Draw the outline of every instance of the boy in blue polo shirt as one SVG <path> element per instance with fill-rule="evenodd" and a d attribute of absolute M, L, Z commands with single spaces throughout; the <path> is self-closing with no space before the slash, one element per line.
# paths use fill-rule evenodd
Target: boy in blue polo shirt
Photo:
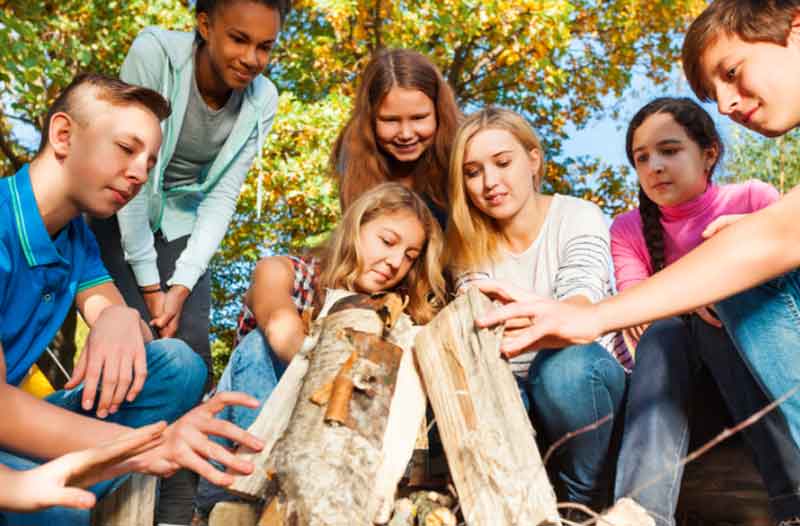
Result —
<path fill-rule="evenodd" d="M 102 265 L 95 240 L 81 217 L 82 212 L 97 217 L 110 217 L 138 193 L 155 161 L 161 139 L 159 121 L 169 115 L 169 104 L 155 91 L 97 75 L 81 75 L 59 96 L 47 116 L 40 151 L 30 164 L 11 177 L 0 180 L 0 405 L 4 420 L 0 430 L 0 463 L 18 471 L 33 468 L 46 459 L 113 441 L 133 428 L 162 420 L 174 423 L 164 430 L 161 444 L 128 461 L 120 470 L 136 470 L 165 476 L 184 466 L 228 485 L 232 476 L 216 471 L 205 459 L 210 456 L 238 472 L 248 473 L 252 467 L 206 437 L 209 432 L 259 448 L 260 442 L 240 429 L 221 425 L 212 415 L 230 403 L 257 407 L 257 402 L 243 395 L 218 397 L 190 411 L 199 401 L 207 372 L 203 361 L 184 343 L 175 339 L 155 340 L 135 309 L 128 308 Z M 41 402 L 16 387 L 56 333 L 73 301 L 91 329 L 84 350 L 67 387 Z M 34 515 L 0 514 L 0 524 L 88 524 L 88 512 L 55 508 Z M 100 496 L 109 490 L 110 482 L 92 488 Z"/>

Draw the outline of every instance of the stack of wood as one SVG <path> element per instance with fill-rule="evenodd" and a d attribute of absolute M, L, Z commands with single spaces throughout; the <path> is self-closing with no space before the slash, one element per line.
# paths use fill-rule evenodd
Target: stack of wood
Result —
<path fill-rule="evenodd" d="M 499 354 L 500 330 L 476 330 L 473 320 L 492 305 L 486 297 L 476 290 L 457 298 L 420 332 L 403 312 L 404 302 L 394 294 L 337 298 L 324 317 L 315 323 L 304 347 L 290 365 L 250 430 L 267 442 L 262 452 L 238 451 L 258 467 L 253 475 L 239 478 L 230 490 L 263 506 L 254 523 L 253 506 L 235 504 L 216 507 L 209 524 L 285 525 L 349 525 L 388 524 L 394 512 L 394 524 L 415 524 L 400 521 L 404 512 L 430 526 L 454 522 L 456 505 L 467 525 L 559 523 L 555 496 L 542 465 L 531 427 L 511 372 Z M 428 393 L 458 497 L 422 491 L 396 501 L 396 491 L 409 465 L 424 419 Z"/>

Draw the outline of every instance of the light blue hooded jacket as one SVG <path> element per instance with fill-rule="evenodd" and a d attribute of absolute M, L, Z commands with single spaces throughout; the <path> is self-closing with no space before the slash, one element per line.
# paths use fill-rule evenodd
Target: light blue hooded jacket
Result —
<path fill-rule="evenodd" d="M 120 77 L 123 81 L 157 90 L 171 103 L 172 115 L 162 123 L 163 140 L 157 161 L 140 193 L 117 214 L 125 258 L 132 268 L 138 285 L 142 286 L 161 282 L 156 262 L 157 256 L 154 246 L 154 233 L 160 229 L 168 242 L 190 234 L 187 246 L 177 261 L 174 273 L 167 281 L 168 285 L 181 284 L 191 290 L 204 272 L 226 233 L 247 173 L 260 150 L 274 118 L 278 103 L 278 94 L 274 85 L 262 75 L 257 76 L 245 90 L 240 111 L 230 135 L 215 159 L 200 175 L 197 183 L 163 190 L 164 172 L 175 151 L 185 115 L 194 73 L 194 33 L 169 31 L 154 26 L 143 30 L 134 41 L 122 66 Z"/>

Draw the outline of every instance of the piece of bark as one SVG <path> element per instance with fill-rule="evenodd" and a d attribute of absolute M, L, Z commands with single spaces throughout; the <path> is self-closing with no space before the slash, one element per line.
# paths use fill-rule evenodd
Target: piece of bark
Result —
<path fill-rule="evenodd" d="M 415 353 L 426 390 L 432 406 L 465 521 L 467 525 L 560 523 L 555 498 L 534 439 L 534 431 L 523 405 L 516 382 L 507 363 L 500 357 L 501 330 L 477 329 L 474 320 L 492 307 L 491 301 L 474 287 L 450 304 L 422 329 L 416 339 Z"/>
<path fill-rule="evenodd" d="M 152 526 L 154 522 L 157 477 L 148 475 L 133 473 L 125 483 L 100 501 L 92 512 L 91 517 L 92 526 Z"/>
<path fill-rule="evenodd" d="M 254 504 L 243 502 L 219 502 L 214 507 L 209 517 L 209 526 L 255 526 L 258 519 L 258 514 Z"/>
<path fill-rule="evenodd" d="M 282 513 L 264 514 L 259 524 L 267 526 L 282 523 L 304 525 L 365 525 L 373 523 L 368 507 L 375 488 L 375 478 L 382 461 L 382 445 L 397 375 L 403 350 L 383 339 L 387 316 L 378 314 L 383 307 L 379 298 L 346 298 L 333 306 L 322 322 L 318 341 L 309 357 L 309 367 L 288 426 L 276 444 L 268 461 L 268 469 L 273 469 L 277 495 L 272 500 L 278 499 Z M 343 365 L 355 351 L 357 355 L 347 376 L 356 388 L 349 398 L 347 425 L 332 425 L 324 420 L 326 409 L 312 402 L 311 397 L 340 373 Z M 335 385 L 329 403 L 334 400 Z"/>

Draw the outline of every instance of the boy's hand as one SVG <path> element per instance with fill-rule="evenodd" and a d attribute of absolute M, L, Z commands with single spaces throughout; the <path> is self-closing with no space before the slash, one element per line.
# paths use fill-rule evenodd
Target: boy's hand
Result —
<path fill-rule="evenodd" d="M 139 313 L 134 309 L 119 305 L 112 305 L 103 310 L 90 330 L 84 349 L 70 379 L 64 388 L 71 389 L 84 382 L 82 405 L 84 410 L 91 410 L 94 404 L 102 373 L 102 384 L 99 402 L 97 408 L 97 417 L 103 418 L 116 412 L 123 401 L 133 401 L 142 389 L 147 375 L 146 357 Z"/>
<path fill-rule="evenodd" d="M 151 326 L 156 327 L 161 338 L 169 338 L 174 336 L 177 331 L 184 303 L 191 291 L 186 287 L 182 285 L 173 285 L 164 296 L 162 312 L 151 321 Z"/>
<path fill-rule="evenodd" d="M 594 305 L 581 305 L 544 298 L 523 290 L 512 287 L 499 281 L 486 280 L 477 282 L 476 286 L 487 295 L 506 304 L 495 309 L 476 321 L 478 327 L 489 327 L 516 318 L 529 318 L 533 321 L 528 327 L 515 329 L 511 335 L 504 336 L 500 351 L 508 357 L 514 357 L 526 351 L 544 348 L 560 348 L 573 343 L 590 343 L 601 335 L 601 329 L 593 312 Z"/>
<path fill-rule="evenodd" d="M 137 470 L 164 476 L 169 476 L 181 467 L 190 469 L 216 485 L 227 486 L 233 483 L 233 475 L 216 470 L 207 460 L 214 459 L 238 474 L 250 474 L 253 469 L 252 463 L 239 459 L 228 449 L 209 439 L 207 435 L 223 437 L 257 451 L 263 447 L 263 443 L 257 438 L 231 423 L 214 417 L 219 412 L 228 405 L 238 405 L 257 409 L 259 402 L 255 399 L 242 393 L 230 392 L 222 392 L 190 411 L 167 428 L 164 432 L 164 443 L 134 460 L 137 465 Z"/>
<path fill-rule="evenodd" d="M 95 505 L 95 495 L 82 489 L 102 480 L 110 479 L 130 471 L 121 463 L 129 458 L 162 443 L 162 433 L 167 426 L 163 421 L 130 432 L 107 444 L 88 449 L 67 454 L 31 470 L 23 471 L 0 471 L 0 480 L 9 479 L 3 486 L 13 489 L 10 501 L 1 503 L 0 508 L 22 511 L 32 511 L 52 506 L 63 506 L 75 508 L 89 508 Z"/>

